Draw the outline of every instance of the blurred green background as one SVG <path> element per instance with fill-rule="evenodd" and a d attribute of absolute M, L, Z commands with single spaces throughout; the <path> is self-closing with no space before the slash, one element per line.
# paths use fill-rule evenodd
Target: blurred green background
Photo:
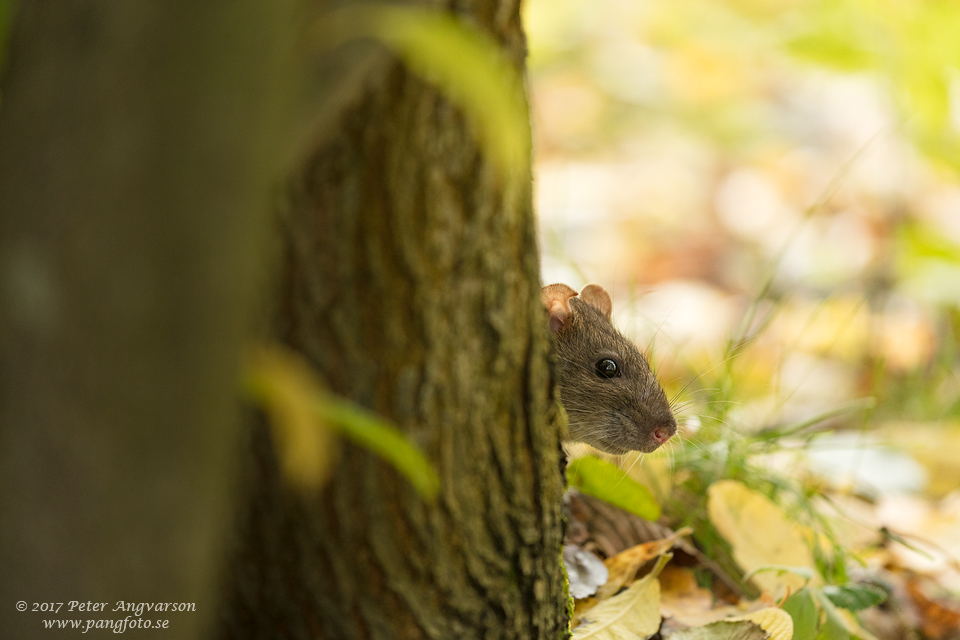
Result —
<path fill-rule="evenodd" d="M 911 446 L 952 438 L 960 413 L 957 347 L 960 299 L 960 6 L 948 2 L 739 0 L 531 0 L 526 6 L 535 148 L 535 196 L 542 234 L 544 282 L 565 281 L 576 288 L 594 280 L 612 290 L 617 325 L 649 349 L 668 394 L 691 402 L 681 413 L 688 437 L 704 441 L 796 423 L 827 413 L 841 415 L 797 430 L 801 433 L 838 428 L 878 428 L 884 441 Z M 927 468 L 907 465 L 896 486 L 943 494 L 960 485 L 960 462 L 940 461 L 934 447 L 912 452 Z"/>

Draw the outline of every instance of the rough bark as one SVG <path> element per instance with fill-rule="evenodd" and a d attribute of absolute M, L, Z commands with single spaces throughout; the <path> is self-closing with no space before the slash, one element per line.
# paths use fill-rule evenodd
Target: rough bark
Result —
<path fill-rule="evenodd" d="M 196 602 L 197 612 L 168 615 L 175 638 L 198 637 L 212 613 L 212 593 L 241 435 L 237 405 L 238 355 L 255 311 L 269 189 L 278 172 L 281 114 L 291 92 L 289 51 L 295 26 L 289 1 L 220 0 L 101 3 L 91 0 L 20 0 L 0 105 L 0 510 L 0 628 L 5 638 L 49 638 L 41 618 L 112 617 L 116 615 L 18 613 L 14 603 L 85 601 Z"/>
<path fill-rule="evenodd" d="M 338 449 L 334 478 L 319 495 L 303 496 L 283 483 L 267 431 L 259 427 L 253 439 L 256 463 L 249 479 L 249 504 L 240 529 L 240 552 L 232 564 L 222 635 L 233 638 L 559 638 L 566 633 L 567 617 L 560 557 L 562 476 L 544 316 L 539 306 L 538 262 L 528 174 L 499 180 L 461 115 L 442 95 L 393 61 L 364 66 L 364 82 L 352 81 L 352 100 L 343 99 L 321 146 L 306 160 L 290 187 L 290 207 L 283 215 L 284 263 L 276 326 L 277 338 L 308 355 L 331 389 L 390 418 L 428 454 L 441 475 L 442 489 L 437 505 L 425 505 L 398 474 L 365 450 L 345 444 Z M 506 0 L 482 0 L 458 5 L 461 16 L 491 32 L 519 68 L 525 55 L 517 3 Z"/>

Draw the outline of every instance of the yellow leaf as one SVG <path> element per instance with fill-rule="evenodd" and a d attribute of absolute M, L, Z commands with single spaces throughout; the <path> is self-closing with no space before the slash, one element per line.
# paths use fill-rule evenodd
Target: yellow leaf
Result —
<path fill-rule="evenodd" d="M 653 570 L 642 579 L 635 582 L 625 591 L 598 604 L 583 615 L 580 625 L 573 630 L 575 640 L 583 640 L 590 638 L 596 640 L 644 640 L 657 632 L 660 626 L 660 585 L 657 577 L 665 564 L 673 556 L 664 554 Z"/>
<path fill-rule="evenodd" d="M 763 495 L 736 481 L 725 480 L 712 484 L 708 491 L 708 511 L 711 522 L 731 546 L 734 559 L 743 570 L 748 573 L 769 565 L 779 565 L 802 568 L 813 571 L 814 561 L 806 542 L 805 529 L 787 517 L 783 510 Z M 806 580 L 800 576 L 787 572 L 764 571 L 753 576 L 753 580 L 763 589 L 778 597 L 786 593 L 787 588 L 794 592 L 803 587 Z"/>
<path fill-rule="evenodd" d="M 731 619 L 732 620 L 745 620 L 753 622 L 759 625 L 763 630 L 769 634 L 769 640 L 791 640 L 793 636 L 793 622 L 791 617 L 786 611 L 774 607 L 770 607 L 753 612 L 747 615 Z"/>
<path fill-rule="evenodd" d="M 319 488 L 328 478 L 331 471 L 331 453 L 336 441 L 327 425 L 319 424 L 315 409 L 316 399 L 324 393 L 322 383 L 308 363 L 292 351 L 276 347 L 260 347 L 249 356 L 246 369 L 248 389 L 267 413 L 281 468 L 288 481 L 302 488 Z"/>
<path fill-rule="evenodd" d="M 756 637 L 756 633 L 747 632 L 754 625 L 762 629 L 764 640 L 792 640 L 793 634 L 793 621 L 788 613 L 778 608 L 770 608 L 761 609 L 746 615 L 718 618 L 706 624 L 687 628 L 668 637 L 676 638 L 705 640 L 710 637 L 719 640 L 727 638 Z"/>
<path fill-rule="evenodd" d="M 334 433 L 344 436 L 378 455 L 408 479 L 424 500 L 432 501 L 439 492 L 439 478 L 434 468 L 422 451 L 391 423 L 346 399 L 327 393 L 315 371 L 301 355 L 280 345 L 262 346 L 247 359 L 246 384 L 251 395 L 266 410 L 283 472 L 290 482 L 304 488 L 317 488 L 325 482 L 331 471 L 332 450 L 337 444 Z"/>

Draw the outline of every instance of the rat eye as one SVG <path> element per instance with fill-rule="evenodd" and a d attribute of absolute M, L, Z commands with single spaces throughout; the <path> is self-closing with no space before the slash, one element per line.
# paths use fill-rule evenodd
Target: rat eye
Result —
<path fill-rule="evenodd" d="M 599 377 L 604 378 L 612 378 L 619 375 L 619 369 L 617 363 L 611 359 L 603 359 L 596 363 L 596 372 Z"/>

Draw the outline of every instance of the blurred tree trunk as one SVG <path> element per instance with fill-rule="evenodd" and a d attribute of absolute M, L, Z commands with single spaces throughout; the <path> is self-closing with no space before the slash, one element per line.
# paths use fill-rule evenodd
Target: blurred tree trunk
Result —
<path fill-rule="evenodd" d="M 308 356 L 331 389 L 392 419 L 430 456 L 440 472 L 442 487 L 437 505 L 424 505 L 403 478 L 366 450 L 344 443 L 337 451 L 334 477 L 319 495 L 303 496 L 284 485 L 267 431 L 258 428 L 253 443 L 256 461 L 248 481 L 249 505 L 241 526 L 238 557 L 230 563 L 229 596 L 222 618 L 224 638 L 560 638 L 568 626 L 560 560 L 562 479 L 559 464 L 559 438 L 547 360 L 549 344 L 539 297 L 538 263 L 529 174 L 499 180 L 460 113 L 443 96 L 386 55 L 373 54 L 367 64 L 346 66 L 334 106 L 290 188 L 289 206 L 283 216 L 284 251 L 276 329 L 279 339 Z M 526 54 L 517 3 L 510 0 L 479 0 L 464 6 L 462 17 L 492 33 L 519 68 Z"/>
<path fill-rule="evenodd" d="M 19 613 L 14 603 L 88 601 L 197 602 L 196 613 L 170 614 L 172 638 L 196 638 L 210 626 L 215 584 L 241 438 L 237 396 L 239 356 L 256 312 L 270 189 L 278 174 L 285 113 L 292 90 L 292 47 L 297 28 L 290 1 L 230 0 L 123 2 L 19 0 L 3 84 L 0 111 L 0 587 L 0 627 L 5 638 L 49 638 L 42 618 L 112 618 L 117 614 Z"/>

